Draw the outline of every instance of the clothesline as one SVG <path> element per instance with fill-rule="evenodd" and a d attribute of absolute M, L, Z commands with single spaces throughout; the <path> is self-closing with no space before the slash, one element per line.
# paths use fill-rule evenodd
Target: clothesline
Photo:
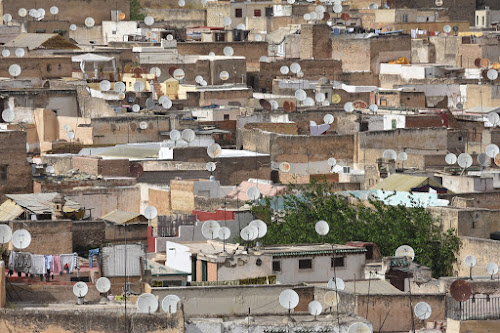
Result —
<path fill-rule="evenodd" d="M 66 270 L 68 274 L 80 269 L 80 265 L 77 252 L 71 254 L 45 255 L 34 254 L 27 252 L 23 252 L 11 251 L 9 255 L 9 259 L 8 263 L 9 269 L 15 272 L 35 275 L 58 274 Z"/>

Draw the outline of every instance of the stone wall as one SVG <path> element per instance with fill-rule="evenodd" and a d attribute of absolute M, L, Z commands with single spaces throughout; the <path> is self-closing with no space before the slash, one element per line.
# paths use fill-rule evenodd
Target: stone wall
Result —
<path fill-rule="evenodd" d="M 489 262 L 496 262 L 500 256 L 500 241 L 482 238 L 468 237 L 460 237 L 461 244 L 456 263 L 454 265 L 454 269 L 459 277 L 465 277 L 470 275 L 469 267 L 465 266 L 465 257 L 468 255 L 473 255 L 477 258 L 477 263 L 472 272 L 473 276 L 487 276 L 485 268 Z"/>
<path fill-rule="evenodd" d="M 73 250 L 76 251 L 77 249 L 88 248 L 95 248 L 99 247 L 104 243 L 105 239 L 105 223 L 102 221 L 72 221 L 72 229 Z"/>
<path fill-rule="evenodd" d="M 127 159 L 114 159 L 106 160 L 99 157 L 85 156 L 72 156 L 72 165 L 74 169 L 78 169 L 80 173 L 92 175 L 96 175 L 114 177 L 130 177 L 129 162 Z"/>
<path fill-rule="evenodd" d="M 18 64 L 21 68 L 21 74 L 17 77 L 22 78 L 40 78 L 47 79 L 51 78 L 72 77 L 72 63 L 70 57 L 52 56 L 38 56 L 35 58 L 26 56 L 23 58 L 13 57 L 3 58 L 0 64 L 0 77 L 11 77 L 8 71 L 9 67 L 13 64 Z M 31 8 L 30 6 L 25 8 Z"/>
<path fill-rule="evenodd" d="M 22 131 L 0 131 L 0 156 L 2 156 L 2 162 L 0 162 L 0 166 L 5 172 L 0 177 L 0 193 L 3 194 L 26 193 L 31 193 L 33 188 L 31 174 L 31 168 L 26 159 L 27 155 L 26 150 L 26 132 Z M 1 198 L 2 203 L 4 198 Z"/>
<path fill-rule="evenodd" d="M 92 119 L 93 137 L 94 144 L 99 145 L 109 145 L 129 143 L 152 142 L 162 141 L 165 138 L 159 135 L 161 131 L 170 131 L 170 118 L 163 116 L 122 116 L 118 117 L 96 118 Z M 139 126 L 144 120 L 148 125 L 147 129 L 143 130 Z"/>

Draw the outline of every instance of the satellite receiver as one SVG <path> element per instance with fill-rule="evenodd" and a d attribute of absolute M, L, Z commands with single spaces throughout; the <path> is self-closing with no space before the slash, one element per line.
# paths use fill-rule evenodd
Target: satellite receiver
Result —
<path fill-rule="evenodd" d="M 372 331 L 369 326 L 365 323 L 361 322 L 355 322 L 357 323 L 353 323 L 348 329 L 347 333 L 372 333 Z"/>
<path fill-rule="evenodd" d="M 478 163 L 482 166 L 480 167 L 485 167 L 489 165 L 490 163 L 490 157 L 485 153 L 480 153 L 477 157 Z"/>
<path fill-rule="evenodd" d="M 156 67 L 152 67 L 149 72 L 151 73 L 149 74 L 156 76 L 156 77 L 160 77 L 161 76 L 161 72 L 160 68 Z"/>
<path fill-rule="evenodd" d="M 2 49 L 2 56 L 5 57 L 9 57 L 10 55 L 10 51 L 8 49 L 4 49 L 3 51 Z"/>
<path fill-rule="evenodd" d="M 225 81 L 229 79 L 229 73 L 226 71 L 221 71 L 219 76 L 221 80 Z"/>
<path fill-rule="evenodd" d="M 333 8 L 333 12 L 337 14 L 341 13 L 343 9 L 341 4 L 338 4 L 338 3 L 334 5 Z"/>
<path fill-rule="evenodd" d="M 491 158 L 495 158 L 495 157 L 500 151 L 499 147 L 495 144 L 490 144 L 486 147 L 485 151 L 486 155 Z"/>
<path fill-rule="evenodd" d="M 308 310 L 311 315 L 314 316 L 314 320 L 316 320 L 316 317 L 322 313 L 322 306 L 320 302 L 318 301 L 313 301 L 308 304 Z"/>
<path fill-rule="evenodd" d="M 180 7 L 184 7 L 186 3 L 185 4 L 185 0 L 179 0 L 178 3 L 178 4 Z"/>
<path fill-rule="evenodd" d="M 111 85 L 110 81 L 106 80 L 104 80 L 99 83 L 99 88 L 100 86 L 101 91 L 109 91 L 111 87 Z"/>
<path fill-rule="evenodd" d="M 195 132 L 191 129 L 186 129 L 182 131 L 182 139 L 189 143 L 194 141 L 196 137 L 196 136 Z"/>
<path fill-rule="evenodd" d="M 125 83 L 124 83 L 120 81 L 121 82 L 116 82 L 114 86 L 114 91 L 118 93 L 122 93 L 125 92 L 126 88 L 126 87 Z"/>
<path fill-rule="evenodd" d="M 401 152 L 398 154 L 398 158 L 401 162 L 402 160 L 402 164 L 404 167 L 404 160 L 405 162 L 408 158 L 408 156 L 406 152 Z"/>
<path fill-rule="evenodd" d="M 223 252 L 225 252 L 225 245 L 227 240 L 230 236 L 231 234 L 231 230 L 227 227 L 221 227 L 219 230 L 218 234 L 218 238 L 222 240 L 223 240 Z"/>
<path fill-rule="evenodd" d="M 149 26 L 153 25 L 155 21 L 153 17 L 151 16 L 146 16 L 144 19 L 144 23 Z"/>
<path fill-rule="evenodd" d="M 158 214 L 156 207 L 152 206 L 147 206 L 144 210 L 143 216 L 144 215 L 148 220 L 152 220 L 156 218 Z"/>
<path fill-rule="evenodd" d="M 24 8 L 20 8 L 18 11 L 18 15 L 23 18 L 27 16 L 26 15 L 28 14 L 28 11 Z"/>
<path fill-rule="evenodd" d="M 251 186 L 247 191 L 246 194 L 249 200 L 250 200 L 254 201 L 259 199 L 261 194 L 259 188 L 255 186 Z"/>
<path fill-rule="evenodd" d="M 177 129 L 176 131 L 175 129 L 170 132 L 169 136 L 172 141 L 176 142 L 181 139 L 181 134 Z"/>
<path fill-rule="evenodd" d="M 108 292 L 111 288 L 111 284 L 110 280 L 106 277 L 100 277 L 96 282 L 96 289 L 102 294 L 104 294 Z"/>
<path fill-rule="evenodd" d="M 20 249 L 24 249 L 28 247 L 30 245 L 31 241 L 31 236 L 29 232 L 25 229 L 18 229 L 13 233 L 12 238 L 12 243 L 15 248 Z"/>
<path fill-rule="evenodd" d="M 295 62 L 291 64 L 290 69 L 293 72 L 291 73 L 298 74 L 301 70 L 301 65 Z"/>
<path fill-rule="evenodd" d="M 354 106 L 352 102 L 346 102 L 344 105 L 344 110 L 349 113 L 353 112 L 354 110 Z"/>
<path fill-rule="evenodd" d="M 339 104 L 341 101 L 341 96 L 337 94 L 333 94 L 332 97 L 332 103 L 335 104 Z"/>
<path fill-rule="evenodd" d="M 300 101 L 304 101 L 305 100 L 307 96 L 306 92 L 303 89 L 299 89 L 295 91 L 295 98 Z"/>
<path fill-rule="evenodd" d="M 290 289 L 286 289 L 281 292 L 279 296 L 279 302 L 282 307 L 288 310 L 289 316 L 292 309 L 294 309 L 299 303 L 299 296 L 294 290 Z"/>
<path fill-rule="evenodd" d="M 15 120 L 15 114 L 13 110 L 9 109 L 5 109 L 2 113 L 2 118 L 5 122 L 9 123 Z"/>
<path fill-rule="evenodd" d="M 197 75 L 195 78 L 195 82 L 199 84 L 201 84 L 202 80 L 203 82 L 203 77 L 201 75 Z"/>
<path fill-rule="evenodd" d="M 457 161 L 457 157 L 456 155 L 452 153 L 448 153 L 445 157 L 445 161 L 448 165 L 452 165 L 456 163 Z"/>
<path fill-rule="evenodd" d="M 234 53 L 234 49 L 232 47 L 228 46 L 226 46 L 225 48 L 224 46 L 223 53 L 224 55 L 230 57 L 231 55 L 232 57 Z"/>
<path fill-rule="evenodd" d="M 180 299 L 178 296 L 174 295 L 167 295 L 162 301 L 161 305 L 162 309 L 165 313 L 173 314 L 177 312 L 177 308 L 179 301 L 180 303 Z"/>
<path fill-rule="evenodd" d="M 136 104 L 135 103 L 132 107 L 132 111 L 136 113 L 139 112 L 140 112 L 141 108 L 140 105 Z"/>
<path fill-rule="evenodd" d="M 375 114 L 378 110 L 378 105 L 374 104 L 372 104 L 369 106 L 369 110 L 373 113 Z"/>
<path fill-rule="evenodd" d="M 50 9 L 50 13 L 55 16 L 56 15 L 60 12 L 59 11 L 58 7 L 54 6 L 53 5 Z"/>
<path fill-rule="evenodd" d="M 327 287 L 330 289 L 339 290 L 341 291 L 345 289 L 345 283 L 342 278 L 337 277 L 333 278 L 333 276 L 328 282 Z"/>
<path fill-rule="evenodd" d="M 277 101 L 275 100 L 270 100 L 269 102 L 271 105 L 271 109 L 274 110 L 278 109 L 279 105 Z"/>
<path fill-rule="evenodd" d="M 320 235 L 324 237 L 329 231 L 329 226 L 327 222 L 323 220 L 319 220 L 321 221 L 316 222 L 315 227 L 315 231 Z"/>
<path fill-rule="evenodd" d="M 332 168 L 337 164 L 337 162 L 335 158 L 332 157 L 328 159 L 327 162 Z"/>
<path fill-rule="evenodd" d="M 229 17 L 225 17 L 224 16 L 223 21 L 224 26 L 230 26 L 232 22 L 231 18 Z"/>
<path fill-rule="evenodd" d="M 17 78 L 21 73 L 21 67 L 17 64 L 13 64 L 9 66 L 9 74 L 15 78 Z"/>
<path fill-rule="evenodd" d="M 218 222 L 213 220 L 208 220 L 203 223 L 201 230 L 202 234 L 206 239 L 210 239 L 212 240 L 217 238 L 219 234 L 220 226 Z"/>
<path fill-rule="evenodd" d="M 168 109 L 170 109 L 172 107 L 173 103 L 168 97 L 161 103 L 163 108 Z"/>
<path fill-rule="evenodd" d="M 311 97 L 306 97 L 303 102 L 303 105 L 306 106 L 314 106 L 315 102 L 314 101 Z"/>
<path fill-rule="evenodd" d="M 25 56 L 25 50 L 22 48 L 18 48 L 15 50 L 15 54 L 17 58 L 18 57 L 21 58 Z"/>
<path fill-rule="evenodd" d="M 65 124 L 63 127 L 64 131 L 68 132 L 71 131 L 71 126 L 69 124 Z"/>
<path fill-rule="evenodd" d="M 307 21 L 311 20 L 311 16 L 310 13 L 307 13 L 303 15 L 304 20 Z"/>
<path fill-rule="evenodd" d="M 326 95 L 325 94 L 320 92 L 321 93 L 316 93 L 315 96 L 315 101 L 319 103 L 323 103 L 326 99 Z"/>
<path fill-rule="evenodd" d="M 493 275 L 497 274 L 499 269 L 498 270 L 498 265 L 494 262 L 489 262 L 486 266 L 486 270 L 489 275 L 490 275 L 492 280 L 493 280 Z M 1 230 L 0 232 L 0 236 L 2 234 Z"/>
<path fill-rule="evenodd" d="M 258 220 L 254 220 L 249 223 L 249 226 L 257 229 L 257 233 L 256 238 L 257 239 L 263 238 L 267 233 L 267 225 L 264 221 L 260 220 L 256 219 Z"/>
<path fill-rule="evenodd" d="M 155 103 L 153 99 L 151 98 L 147 98 L 145 104 L 145 105 L 148 110 L 152 110 L 155 106 Z"/>
<path fill-rule="evenodd" d="M 84 298 L 88 292 L 88 287 L 86 283 L 82 281 L 78 281 L 73 287 L 73 291 L 74 295 L 78 297 L 78 299 L 77 304 L 80 305 L 84 304 Z"/>
<path fill-rule="evenodd" d="M 88 28 L 92 28 L 95 24 L 95 20 L 91 17 L 87 17 L 84 22 L 86 27 Z"/>
<path fill-rule="evenodd" d="M 487 72 L 487 78 L 492 81 L 496 80 L 498 77 L 498 71 L 494 69 L 489 69 Z"/>
<path fill-rule="evenodd" d="M 67 132 L 67 137 L 70 141 L 74 139 L 75 137 L 75 133 L 71 131 L 69 132 Z"/>
<path fill-rule="evenodd" d="M 464 169 L 466 169 L 470 167 L 472 165 L 473 161 L 472 156 L 467 153 L 461 153 L 458 157 L 457 159 L 458 165 Z"/>
<path fill-rule="evenodd" d="M 377 10 L 379 6 L 378 5 L 377 3 L 370 3 L 369 5 L 369 9 L 373 10 Z"/>
<path fill-rule="evenodd" d="M 382 156 L 384 159 L 393 160 L 397 160 L 397 155 L 396 151 L 391 149 L 388 149 L 384 151 Z"/>
<path fill-rule="evenodd" d="M 216 170 L 216 164 L 213 162 L 207 162 L 205 168 L 208 171 L 212 173 L 212 172 Z"/>
<path fill-rule="evenodd" d="M 140 92 L 144 91 L 145 87 L 145 85 L 142 81 L 138 81 L 134 83 L 133 87 L 136 92 Z"/>
<path fill-rule="evenodd" d="M 77 28 L 76 24 L 71 24 L 69 27 L 70 30 L 72 31 L 76 31 L 77 29 Z"/>
<path fill-rule="evenodd" d="M 412 247 L 408 245 L 402 245 L 397 248 L 395 252 L 395 256 L 402 257 L 402 256 L 407 257 L 411 260 L 409 261 L 413 261 L 415 257 L 415 253 Z"/>
<path fill-rule="evenodd" d="M 280 69 L 280 73 L 284 75 L 288 74 L 289 72 L 290 71 L 288 66 L 281 66 Z"/>
<path fill-rule="evenodd" d="M 465 264 L 470 270 L 470 275 L 469 277 L 472 281 L 472 268 L 476 266 L 477 262 L 477 260 L 475 256 L 471 255 L 467 255 L 464 260 Z"/>
<path fill-rule="evenodd" d="M 213 143 L 207 147 L 207 152 L 208 156 L 214 159 L 214 158 L 218 158 L 221 154 L 222 153 L 222 149 L 220 145 L 216 143 Z"/>
<path fill-rule="evenodd" d="M 279 170 L 284 173 L 286 173 L 290 172 L 291 167 L 289 163 L 287 162 L 281 162 L 279 166 Z"/>
<path fill-rule="evenodd" d="M 332 313 L 333 307 L 337 305 L 340 298 L 336 292 L 334 291 L 329 291 L 324 294 L 324 302 L 329 308 L 330 306 L 330 313 Z"/>
<path fill-rule="evenodd" d="M 142 130 L 144 130 L 148 128 L 148 123 L 145 121 L 141 121 L 139 124 L 139 128 Z"/>
<path fill-rule="evenodd" d="M 420 302 L 415 305 L 414 310 L 415 315 L 421 320 L 425 320 L 429 318 L 430 317 L 432 313 L 432 309 L 430 305 L 426 302 Z"/>
<path fill-rule="evenodd" d="M 450 25 L 446 25 L 443 27 L 443 31 L 446 33 L 450 33 L 452 31 L 452 27 Z"/>
<path fill-rule="evenodd" d="M 453 298 L 457 301 L 461 303 L 466 301 L 471 297 L 472 293 L 471 287 L 469 283 L 464 280 L 460 279 L 453 282 L 450 287 L 450 293 L 452 297 Z"/>
<path fill-rule="evenodd" d="M 497 112 L 493 112 L 495 111 L 488 113 L 487 118 L 488 122 L 495 126 L 500 122 L 500 117 Z"/>
<path fill-rule="evenodd" d="M 3 17 L 3 19 L 4 23 L 8 23 L 12 21 L 12 15 L 7 13 L 8 14 L 4 14 Z"/>
<path fill-rule="evenodd" d="M 141 295 L 140 295 L 138 299 L 137 300 L 137 312 L 140 313 L 151 314 L 156 312 L 158 308 L 158 301 L 155 295 L 154 295 L 150 293 L 145 293 Z"/>
<path fill-rule="evenodd" d="M 184 79 L 185 77 L 185 73 L 183 69 L 179 68 L 178 67 L 175 71 L 174 69 L 173 76 L 174 78 L 179 81 Z"/>
<path fill-rule="evenodd" d="M 55 170 L 55 167 L 51 165 L 49 165 L 48 167 L 47 165 L 46 172 L 49 174 L 54 174 Z"/>
<path fill-rule="evenodd" d="M 256 34 L 255 37 L 255 41 L 260 42 L 264 39 L 263 38 L 262 35 L 258 34 Z"/>
<path fill-rule="evenodd" d="M 241 23 L 242 24 L 238 24 L 236 28 L 238 30 L 246 30 L 246 28 L 245 24 Z"/>
<path fill-rule="evenodd" d="M 12 230 L 8 225 L 4 224 L 0 224 L 0 243 L 5 244 L 9 242 L 12 238 Z"/>

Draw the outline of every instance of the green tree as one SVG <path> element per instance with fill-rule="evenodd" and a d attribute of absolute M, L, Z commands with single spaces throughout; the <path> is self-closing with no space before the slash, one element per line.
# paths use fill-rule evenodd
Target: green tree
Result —
<path fill-rule="evenodd" d="M 143 21 L 145 17 L 144 12 L 143 14 L 143 9 L 139 1 L 140 0 L 130 0 L 130 20 L 133 21 Z"/>
<path fill-rule="evenodd" d="M 268 223 L 268 233 L 263 240 L 264 244 L 283 244 L 316 243 L 322 241 L 322 237 L 315 232 L 315 223 L 319 220 L 324 220 L 330 225 L 330 231 L 324 238 L 324 242 L 342 244 L 349 241 L 375 242 L 384 256 L 392 256 L 400 245 L 406 244 L 412 246 L 415 251 L 415 261 L 431 268 L 434 277 L 451 275 L 453 264 L 456 260 L 455 256 L 460 244 L 459 239 L 451 229 L 443 234 L 437 222 L 428 211 L 417 203 L 415 207 L 407 207 L 402 205 L 394 206 L 385 205 L 380 201 L 370 200 L 366 202 L 359 201 L 355 204 L 349 203 L 345 197 L 333 194 L 328 185 L 320 184 L 312 184 L 300 187 L 294 186 L 289 187 L 289 194 L 284 195 L 284 216 L 277 221 L 273 217 L 273 211 L 269 200 L 262 205 L 254 207 L 253 214 Z"/>

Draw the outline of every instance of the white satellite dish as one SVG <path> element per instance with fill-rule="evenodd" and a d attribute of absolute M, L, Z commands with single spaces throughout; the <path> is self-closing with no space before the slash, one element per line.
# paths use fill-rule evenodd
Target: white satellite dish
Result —
<path fill-rule="evenodd" d="M 184 7 L 186 3 L 185 4 L 185 0 L 179 0 L 178 3 L 178 4 L 180 7 Z"/>
<path fill-rule="evenodd" d="M 145 105 L 148 110 L 152 110 L 155 106 L 155 103 L 153 99 L 151 98 L 147 98 L 145 104 Z"/>
<path fill-rule="evenodd" d="M 57 15 L 59 12 L 59 11 L 58 7 L 54 6 L 53 5 L 50 9 L 50 13 L 53 15 Z"/>
<path fill-rule="evenodd" d="M 452 27 L 450 25 L 446 25 L 443 27 L 443 31 L 446 33 L 450 33 L 452 31 Z"/>
<path fill-rule="evenodd" d="M 485 151 L 486 155 L 491 158 L 495 158 L 495 157 L 500 151 L 499 147 L 495 144 L 490 144 L 486 147 Z"/>
<path fill-rule="evenodd" d="M 428 303 L 424 302 L 420 302 L 418 303 L 417 303 L 414 309 L 414 312 L 418 319 L 419 318 L 421 320 L 425 320 L 429 318 L 430 317 L 432 313 L 432 309 L 430 305 Z"/>
<path fill-rule="evenodd" d="M 168 42 L 169 41 L 172 41 L 174 38 L 174 36 L 170 34 L 168 34 L 166 38 Z"/>
<path fill-rule="evenodd" d="M 114 85 L 114 91 L 118 93 L 124 93 L 126 89 L 126 87 L 125 83 L 124 83 L 120 81 L 121 82 L 116 82 Z"/>
<path fill-rule="evenodd" d="M 72 31 L 76 31 L 77 29 L 77 28 L 76 24 L 71 24 L 69 27 L 70 30 Z"/>
<path fill-rule="evenodd" d="M 149 73 L 150 71 L 150 75 L 153 75 L 157 77 L 161 76 L 161 69 L 157 67 L 151 67 Z"/>
<path fill-rule="evenodd" d="M 151 16 L 146 16 L 144 19 L 144 23 L 149 26 L 153 25 L 155 21 L 153 17 Z"/>
<path fill-rule="evenodd" d="M 393 160 L 397 160 L 397 153 L 396 151 L 391 149 L 388 149 L 384 151 L 382 157 L 385 159 Z"/>
<path fill-rule="evenodd" d="M 156 207 L 152 206 L 147 206 L 144 210 L 143 216 L 144 215 L 148 220 L 152 220 L 156 218 L 158 214 Z"/>
<path fill-rule="evenodd" d="M 249 223 L 249 226 L 253 227 L 257 229 L 257 234 L 256 238 L 263 238 L 267 233 L 267 225 L 264 221 L 260 220 L 254 220 Z"/>
<path fill-rule="evenodd" d="M 401 257 L 402 256 L 410 258 L 411 261 L 413 261 L 415 257 L 415 253 L 412 247 L 408 245 L 402 245 L 397 248 L 395 252 L 395 256 Z"/>
<path fill-rule="evenodd" d="M 487 77 L 492 81 L 496 80 L 498 77 L 498 71 L 494 69 L 489 69 L 487 72 Z"/>
<path fill-rule="evenodd" d="M 327 287 L 331 289 L 341 290 L 341 291 L 345 289 L 345 283 L 342 278 L 337 277 L 333 278 L 333 276 L 328 282 Z"/>
<path fill-rule="evenodd" d="M 240 232 L 240 236 L 243 240 L 248 241 L 252 241 L 250 240 L 254 239 L 254 235 L 253 234 L 255 230 L 250 228 L 247 226 L 248 227 L 244 227 Z"/>
<path fill-rule="evenodd" d="M 229 17 L 225 17 L 224 16 L 223 21 L 224 26 L 230 26 L 232 22 L 231 18 Z"/>
<path fill-rule="evenodd" d="M 141 121 L 139 124 L 139 128 L 143 130 L 147 129 L 148 127 L 148 123 L 145 121 Z"/>
<path fill-rule="evenodd" d="M 207 171 L 212 172 L 216 170 L 216 164 L 213 162 L 207 162 L 205 168 Z"/>
<path fill-rule="evenodd" d="M 161 103 L 163 108 L 168 109 L 170 109 L 172 107 L 173 103 L 169 98 L 167 98 L 162 102 L 164 103 Z"/>
<path fill-rule="evenodd" d="M 497 264 L 494 262 L 489 262 L 486 266 L 486 270 L 489 275 L 493 275 L 498 273 L 499 269 Z"/>
<path fill-rule="evenodd" d="M 209 55 L 211 57 L 215 56 L 215 53 L 213 52 L 209 52 L 208 56 Z"/>
<path fill-rule="evenodd" d="M 280 305 L 286 309 L 291 310 L 295 308 L 298 305 L 299 301 L 299 295 L 294 290 L 290 289 L 286 289 L 281 292 L 279 296 L 279 301 Z"/>
<path fill-rule="evenodd" d="M 308 310 L 311 315 L 316 316 L 320 315 L 322 312 L 322 306 L 320 302 L 318 301 L 313 301 L 308 304 Z"/>
<path fill-rule="evenodd" d="M 28 11 L 24 8 L 20 8 L 18 11 L 18 15 L 23 18 L 28 14 Z"/>
<path fill-rule="evenodd" d="M 134 83 L 133 87 L 136 92 L 140 92 L 144 91 L 145 87 L 145 85 L 142 81 L 138 81 Z"/>
<path fill-rule="evenodd" d="M 281 162 L 279 166 L 279 170 L 284 173 L 288 173 L 290 171 L 291 167 L 289 163 L 287 162 Z"/>
<path fill-rule="evenodd" d="M 8 225 L 4 224 L 0 224 L 0 242 L 1 244 L 5 244 L 9 242 L 12 238 L 12 230 Z"/>
<path fill-rule="evenodd" d="M 246 28 L 245 24 L 238 24 L 236 28 L 238 30 L 246 30 Z"/>
<path fill-rule="evenodd" d="M 99 88 L 100 86 L 101 91 L 109 91 L 111 89 L 111 85 L 110 81 L 106 80 L 104 80 L 99 83 Z"/>
<path fill-rule="evenodd" d="M 316 102 L 321 103 L 325 101 L 326 100 L 326 96 L 325 94 L 320 92 L 315 94 L 315 98 Z"/>
<path fill-rule="evenodd" d="M 484 167 L 488 166 L 490 163 L 490 157 L 485 153 L 480 153 L 479 155 L 478 153 L 477 159 L 479 164 Z"/>
<path fill-rule="evenodd" d="M 328 159 L 327 162 L 331 167 L 335 166 L 337 163 L 336 159 L 332 157 Z"/>
<path fill-rule="evenodd" d="M 472 156 L 467 153 L 461 153 L 458 157 L 457 159 L 458 163 L 459 166 L 465 169 L 470 167 L 472 165 L 473 161 Z"/>
<path fill-rule="evenodd" d="M 181 133 L 177 130 L 172 130 L 169 135 L 171 140 L 173 141 L 177 141 L 181 139 Z"/>
<path fill-rule="evenodd" d="M 203 236 L 207 239 L 215 239 L 217 238 L 219 234 L 220 226 L 218 222 L 213 220 L 208 220 L 203 223 L 201 230 Z"/>
<path fill-rule="evenodd" d="M 280 69 L 280 73 L 284 75 L 288 74 L 289 72 L 289 67 L 287 66 L 281 66 Z"/>
<path fill-rule="evenodd" d="M 73 291 L 74 295 L 80 298 L 82 298 L 86 296 L 88 292 L 88 286 L 85 282 L 82 281 L 76 282 L 73 287 Z"/>
<path fill-rule="evenodd" d="M 221 80 L 225 81 L 229 79 L 229 73 L 226 71 L 221 71 L 219 76 Z"/>
<path fill-rule="evenodd" d="M 324 236 L 329 232 L 329 226 L 327 222 L 323 220 L 319 220 L 321 221 L 316 222 L 315 226 L 315 230 L 319 235 Z"/>
<path fill-rule="evenodd" d="M 206 80 L 202 80 L 204 81 L 200 82 L 200 85 L 203 86 L 207 86 L 208 84 Z"/>
<path fill-rule="evenodd" d="M 342 9 L 342 5 L 338 4 L 335 4 L 333 7 L 333 12 L 338 14 L 342 12 L 343 8 Z"/>
<path fill-rule="evenodd" d="M 65 124 L 63 127 L 64 131 L 68 132 L 71 131 L 71 126 L 69 124 Z"/>
<path fill-rule="evenodd" d="M 8 13 L 7 13 L 3 15 L 3 19 L 4 23 L 8 23 L 12 21 L 12 15 Z"/>
<path fill-rule="evenodd" d="M 263 38 L 262 35 L 258 34 L 256 34 L 255 37 L 255 41 L 260 42 L 264 39 Z"/>
<path fill-rule="evenodd" d="M 259 189 L 255 186 L 251 186 L 246 192 L 247 197 L 251 200 L 255 200 L 259 199 L 261 194 Z"/>
<path fill-rule="evenodd" d="M 8 49 L 4 49 L 3 51 L 2 49 L 2 56 L 5 57 L 9 57 L 10 55 L 10 51 Z"/>
<path fill-rule="evenodd" d="M 323 299 L 325 304 L 329 307 L 333 307 L 337 305 L 339 301 L 340 297 L 337 292 L 333 291 L 329 291 L 325 293 Z"/>
<path fill-rule="evenodd" d="M 182 131 L 182 139 L 189 143 L 195 140 L 196 136 L 195 132 L 191 129 L 186 129 Z"/>
<path fill-rule="evenodd" d="M 100 277 L 96 282 L 96 289 L 101 293 L 107 293 L 111 288 L 111 284 L 110 280 L 106 277 Z"/>
<path fill-rule="evenodd" d="M 227 227 L 222 227 L 219 229 L 218 238 L 222 240 L 226 240 L 230 237 L 231 233 L 231 230 Z"/>
<path fill-rule="evenodd" d="M 44 18 L 46 13 L 44 9 L 42 8 L 40 8 L 36 11 L 38 11 L 38 18 L 40 19 Z"/>
<path fill-rule="evenodd" d="M 55 167 L 51 165 L 49 165 L 48 167 L 47 165 L 46 172 L 49 174 L 54 174 L 55 172 Z"/>
<path fill-rule="evenodd" d="M 15 114 L 13 110 L 9 109 L 5 109 L 2 113 L 2 118 L 5 122 L 9 123 L 12 122 L 15 118 Z"/>
<path fill-rule="evenodd" d="M 225 46 L 223 50 L 223 54 L 226 56 L 233 56 L 234 52 L 234 49 L 232 47 L 228 46 Z"/>
<path fill-rule="evenodd" d="M 316 12 L 312 12 L 310 13 L 309 13 L 311 21 L 312 19 L 313 21 L 318 19 L 318 13 Z"/>
<path fill-rule="evenodd" d="M 203 77 L 201 75 L 197 75 L 195 78 L 195 82 L 199 84 L 203 81 Z"/>
<path fill-rule="evenodd" d="M 295 0 L 287 0 L 287 3 L 290 4 L 294 4 L 295 2 Z"/>
<path fill-rule="evenodd" d="M 145 293 L 141 295 L 140 295 L 138 299 L 137 300 L 137 312 L 140 313 L 144 313 L 149 314 L 154 313 L 157 311 L 158 307 L 158 301 L 155 295 L 154 295 L 150 293 Z"/>
<path fill-rule="evenodd" d="M 84 22 L 86 27 L 88 28 L 92 28 L 95 24 L 95 20 L 91 17 L 87 17 Z"/>
<path fill-rule="evenodd" d="M 304 20 L 307 21 L 311 20 L 311 16 L 310 13 L 307 13 L 303 15 Z"/>
<path fill-rule="evenodd" d="M 132 107 L 132 111 L 136 113 L 140 111 L 141 108 L 140 105 L 136 104 L 135 103 Z"/>
<path fill-rule="evenodd" d="M 185 73 L 183 69 L 179 68 L 178 68 L 174 70 L 173 75 L 174 78 L 179 81 L 184 79 L 185 77 Z"/>
<path fill-rule="evenodd" d="M 67 133 L 67 137 L 69 140 L 73 140 L 75 137 L 75 133 L 71 131 Z"/>
<path fill-rule="evenodd" d="M 290 65 L 290 69 L 292 72 L 293 73 L 298 74 L 301 70 L 301 65 L 295 62 Z"/>
<path fill-rule="evenodd" d="M 500 121 L 500 117 L 497 112 L 496 112 L 493 111 L 488 113 L 487 118 L 488 122 L 494 126 L 496 126 Z"/>
<path fill-rule="evenodd" d="M 355 322 L 357 323 L 353 323 L 348 329 L 347 333 L 372 333 L 372 331 L 368 325 L 364 323 L 360 322 Z"/>
<path fill-rule="evenodd" d="M 467 255 L 464 261 L 466 266 L 470 268 L 472 268 L 477 265 L 477 260 L 475 256 L 471 255 Z"/>
<path fill-rule="evenodd" d="M 295 91 L 295 98 L 299 101 L 303 101 L 305 100 L 307 96 L 306 92 L 302 89 L 299 89 Z"/>
<path fill-rule="evenodd" d="M 315 104 L 314 99 L 310 97 L 306 97 L 303 102 L 303 105 L 306 106 L 314 106 Z"/>
<path fill-rule="evenodd" d="M 372 104 L 369 106 L 369 110 L 373 113 L 376 113 L 378 110 L 378 106 L 376 104 Z"/>
<path fill-rule="evenodd" d="M 174 295 L 167 295 L 162 301 L 161 307 L 162 307 L 163 312 L 173 314 L 177 312 L 178 303 L 180 302 L 180 298 L 178 296 Z"/>
<path fill-rule="evenodd" d="M 13 64 L 9 66 L 9 70 L 8 70 L 10 75 L 16 78 L 18 76 L 21 74 L 21 67 L 17 64 Z"/>
<path fill-rule="evenodd" d="M 222 151 L 222 149 L 220 145 L 216 143 L 213 143 L 207 147 L 207 153 L 209 157 L 213 158 L 217 158 L 221 155 Z"/>
<path fill-rule="evenodd" d="M 448 153 L 445 157 L 445 162 L 450 165 L 452 165 L 456 163 L 457 161 L 457 157 L 456 155 L 452 153 Z"/>
<path fill-rule="evenodd" d="M 277 101 L 275 100 L 270 100 L 269 102 L 271 105 L 271 109 L 274 110 L 278 109 L 279 105 Z"/>
<path fill-rule="evenodd" d="M 398 155 L 398 159 L 402 161 L 406 161 L 408 158 L 408 156 L 406 152 L 400 152 Z"/>
<path fill-rule="evenodd" d="M 354 106 L 352 102 L 346 102 L 344 105 L 344 110 L 349 113 L 354 111 Z"/>

